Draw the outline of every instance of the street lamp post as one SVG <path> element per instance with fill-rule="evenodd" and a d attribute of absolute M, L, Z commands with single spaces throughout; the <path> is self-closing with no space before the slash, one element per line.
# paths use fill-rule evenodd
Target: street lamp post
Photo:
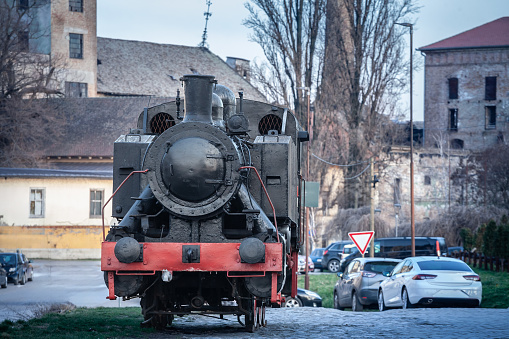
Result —
<path fill-rule="evenodd" d="M 414 175 L 413 152 L 413 24 L 409 23 L 395 23 L 399 25 L 409 28 L 410 32 L 410 174 L 411 206 L 411 242 L 412 256 L 415 256 L 415 229 L 414 196 Z"/>
<path fill-rule="evenodd" d="M 397 204 L 394 204 L 395 212 L 395 236 L 398 237 L 398 233 L 399 219 L 399 212 L 401 208 L 401 205 L 399 203 L 395 203 Z"/>
<path fill-rule="evenodd" d="M 305 289 L 309 289 L 309 279 L 308 268 L 309 246 L 309 208 L 304 206 L 306 213 L 305 238 Z M 304 90 L 306 91 L 307 99 L 307 128 L 308 134 L 310 131 L 310 87 L 297 87 L 297 89 Z M 307 147 L 306 178 L 306 182 L 308 182 L 310 178 L 309 177 L 310 145 L 311 139 L 307 143 Z"/>

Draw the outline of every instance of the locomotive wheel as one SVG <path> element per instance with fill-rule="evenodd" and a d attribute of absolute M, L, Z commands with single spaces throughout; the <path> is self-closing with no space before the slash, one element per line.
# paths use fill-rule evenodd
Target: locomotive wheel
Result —
<path fill-rule="evenodd" d="M 151 319 L 151 325 L 157 330 L 162 330 L 171 324 L 173 320 L 173 315 L 168 315 L 165 314 L 161 315 L 153 315 Z"/>

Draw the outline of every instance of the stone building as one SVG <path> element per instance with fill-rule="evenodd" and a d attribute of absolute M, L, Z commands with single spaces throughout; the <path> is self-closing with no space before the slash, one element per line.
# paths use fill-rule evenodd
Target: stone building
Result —
<path fill-rule="evenodd" d="M 504 17 L 454 36 L 417 49 L 425 54 L 425 69 L 424 146 L 433 147 L 441 143 L 449 143 L 451 148 L 478 151 L 500 142 L 506 142 L 509 130 L 509 17 Z"/>

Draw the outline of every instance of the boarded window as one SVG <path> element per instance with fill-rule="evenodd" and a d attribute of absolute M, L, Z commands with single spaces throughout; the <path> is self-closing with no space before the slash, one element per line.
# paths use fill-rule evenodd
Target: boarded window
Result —
<path fill-rule="evenodd" d="M 80 98 L 84 97 L 88 97 L 88 89 L 87 83 L 71 82 L 66 82 L 65 85 L 65 93 L 66 97 Z"/>
<path fill-rule="evenodd" d="M 29 32 L 27 31 L 18 31 L 17 37 L 18 49 L 19 51 L 24 52 L 28 52 L 29 50 Z"/>
<path fill-rule="evenodd" d="M 448 79 L 449 87 L 449 99 L 458 99 L 458 78 L 450 78 Z"/>
<path fill-rule="evenodd" d="M 449 130 L 452 131 L 457 131 L 458 129 L 458 109 L 454 108 L 453 109 L 449 109 Z"/>
<path fill-rule="evenodd" d="M 395 178 L 394 181 L 394 204 L 400 204 L 400 183 L 401 179 L 399 178 Z"/>
<path fill-rule="evenodd" d="M 70 58 L 75 58 L 82 59 L 83 57 L 83 35 L 81 34 L 77 34 L 71 33 L 70 32 L 69 37 Z"/>
<path fill-rule="evenodd" d="M 497 84 L 497 78 L 495 77 L 486 77 L 485 80 L 485 100 L 496 100 Z"/>
<path fill-rule="evenodd" d="M 92 189 L 90 191 L 90 217 L 93 218 L 101 217 L 101 213 L 103 202 L 104 190 Z"/>
<path fill-rule="evenodd" d="M 69 11 L 76 12 L 83 12 L 83 0 L 69 0 Z"/>
<path fill-rule="evenodd" d="M 31 188 L 30 191 L 30 218 L 43 218 L 44 216 L 44 204 L 45 190 L 42 188 Z"/>
<path fill-rule="evenodd" d="M 496 129 L 496 106 L 486 106 L 485 109 L 485 117 L 486 129 Z"/>

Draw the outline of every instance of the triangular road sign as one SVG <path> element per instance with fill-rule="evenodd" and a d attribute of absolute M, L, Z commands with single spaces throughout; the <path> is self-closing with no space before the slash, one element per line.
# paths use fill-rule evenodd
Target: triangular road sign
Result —
<path fill-rule="evenodd" d="M 369 244 L 374 235 L 374 231 L 367 231 L 365 232 L 349 232 L 348 235 L 352 240 L 363 256 Z"/>

